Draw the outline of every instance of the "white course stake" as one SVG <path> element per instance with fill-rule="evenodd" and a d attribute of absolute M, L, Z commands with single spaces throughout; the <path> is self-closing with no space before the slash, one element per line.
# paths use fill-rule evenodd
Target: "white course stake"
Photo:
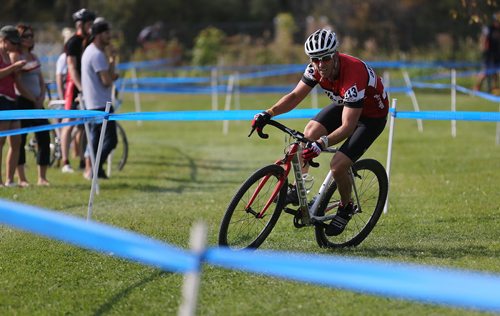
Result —
<path fill-rule="evenodd" d="M 389 133 L 388 140 L 388 150 L 386 168 L 387 175 L 388 181 L 388 189 L 386 201 L 384 207 L 383 214 L 387 213 L 388 209 L 389 198 L 390 184 L 390 175 L 391 165 L 392 151 L 393 139 L 394 129 L 395 119 L 397 114 L 396 111 L 396 107 L 397 99 L 393 98 L 391 107 L 393 111 L 391 115 L 390 116 Z"/>
<path fill-rule="evenodd" d="M 184 275 L 184 280 L 182 290 L 182 303 L 179 309 L 178 316 L 191 316 L 195 315 L 200 282 L 201 260 L 196 271 L 189 272 Z M 201 223 L 198 223 L 192 227 L 190 241 L 191 250 L 201 258 L 201 256 L 205 250 L 207 237 L 207 228 L 205 224 Z"/>
<path fill-rule="evenodd" d="M 88 208 L 87 216 L 87 220 L 91 219 L 93 208 L 93 202 L 97 186 L 98 173 L 100 157 L 101 157 L 102 147 L 108 119 L 109 118 L 105 117 L 102 124 L 95 160 L 93 167 L 92 178 L 92 183 L 89 201 Z M 108 115 L 111 108 L 111 102 L 107 102 L 105 111 Z"/>

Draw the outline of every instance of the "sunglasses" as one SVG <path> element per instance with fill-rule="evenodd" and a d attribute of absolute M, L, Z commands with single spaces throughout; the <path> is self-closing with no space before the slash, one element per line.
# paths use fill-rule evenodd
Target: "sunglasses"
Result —
<path fill-rule="evenodd" d="M 21 37 L 21 38 L 26 39 L 32 39 L 34 37 L 33 34 L 23 34 Z"/>
<path fill-rule="evenodd" d="M 312 63 L 327 62 L 333 59 L 334 54 L 329 54 L 321 57 L 314 57 L 310 58 L 310 59 Z"/>

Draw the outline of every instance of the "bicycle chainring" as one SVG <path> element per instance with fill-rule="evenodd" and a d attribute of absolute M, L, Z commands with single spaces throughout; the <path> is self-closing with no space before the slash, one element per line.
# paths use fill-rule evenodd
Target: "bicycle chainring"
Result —
<path fill-rule="evenodd" d="M 299 212 L 298 212 L 294 215 L 293 219 L 293 223 L 296 228 L 302 228 L 306 226 L 306 225 L 302 223 L 302 214 Z"/>

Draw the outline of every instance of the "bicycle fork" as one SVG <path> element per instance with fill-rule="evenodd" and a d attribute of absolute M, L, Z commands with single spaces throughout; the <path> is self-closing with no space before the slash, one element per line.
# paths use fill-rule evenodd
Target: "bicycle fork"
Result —
<path fill-rule="evenodd" d="M 246 212 L 253 214 L 257 218 L 263 218 L 265 213 L 269 207 L 275 200 L 285 181 L 286 177 L 285 175 L 281 176 L 278 183 L 275 187 L 269 199 L 266 203 L 262 210 L 258 213 L 253 210 L 251 206 L 260 192 L 271 176 L 272 175 L 268 175 L 261 180 L 258 186 L 255 190 L 245 207 Z"/>
<path fill-rule="evenodd" d="M 278 182 L 273 191 L 270 197 L 260 212 L 253 210 L 251 206 L 260 192 L 271 176 L 272 175 L 268 175 L 261 180 L 245 207 L 245 211 L 252 214 L 257 218 L 263 218 L 265 213 L 273 202 L 279 202 L 276 199 L 284 184 L 285 183 L 290 171 L 290 162 L 292 162 L 294 170 L 297 176 L 297 170 L 300 174 L 301 184 L 304 189 L 304 194 L 302 195 L 305 202 L 307 204 L 305 193 L 305 186 L 302 180 L 301 172 L 300 168 L 297 169 L 296 166 L 300 167 L 298 156 L 298 150 L 301 146 L 297 143 L 294 143 L 290 148 L 289 152 L 286 154 L 284 159 L 276 161 L 275 164 L 283 168 L 284 171 L 281 175 Z M 306 210 L 307 212 L 307 205 Z"/>

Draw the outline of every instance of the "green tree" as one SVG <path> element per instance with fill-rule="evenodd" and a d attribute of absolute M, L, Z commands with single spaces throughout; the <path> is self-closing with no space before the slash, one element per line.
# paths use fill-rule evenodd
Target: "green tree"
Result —
<path fill-rule="evenodd" d="M 208 27 L 200 32 L 200 34 L 195 38 L 194 45 L 193 53 L 192 64 L 200 66 L 203 65 L 210 65 L 217 64 L 218 58 L 223 50 L 223 46 L 225 35 L 222 31 L 214 27 Z"/>

